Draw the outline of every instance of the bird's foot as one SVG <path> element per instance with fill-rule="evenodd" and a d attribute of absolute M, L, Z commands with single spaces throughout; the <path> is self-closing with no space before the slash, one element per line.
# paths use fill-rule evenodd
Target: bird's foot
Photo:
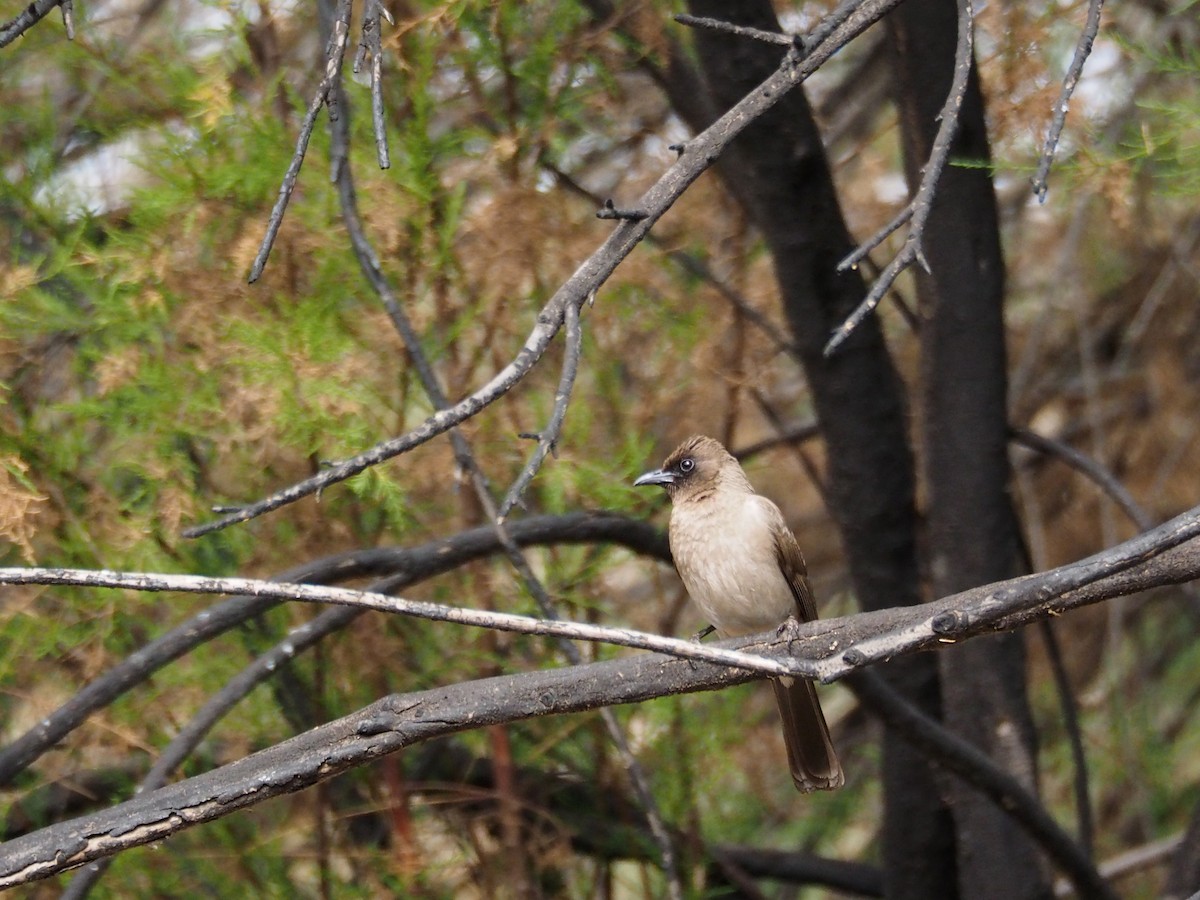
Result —
<path fill-rule="evenodd" d="M 704 638 L 715 631 L 715 626 L 709 625 L 694 635 L 691 640 L 698 645 L 699 645 Z M 689 659 L 689 665 L 694 671 L 696 667 L 696 660 Z"/>
<path fill-rule="evenodd" d="M 786 637 L 789 643 L 800 638 L 801 622 L 794 616 L 788 616 L 788 618 L 778 626 L 776 633 L 777 637 L 781 638 Z"/>

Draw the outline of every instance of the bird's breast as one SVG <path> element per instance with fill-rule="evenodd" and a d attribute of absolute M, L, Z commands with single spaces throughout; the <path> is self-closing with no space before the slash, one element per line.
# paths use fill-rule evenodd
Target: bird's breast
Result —
<path fill-rule="evenodd" d="M 724 636 L 737 635 L 762 631 L 782 623 L 796 608 L 791 590 L 780 568 L 770 523 L 752 494 L 740 494 L 729 499 L 718 495 L 673 507 L 669 529 L 671 549 L 682 580 L 690 596 L 709 622 Z"/>

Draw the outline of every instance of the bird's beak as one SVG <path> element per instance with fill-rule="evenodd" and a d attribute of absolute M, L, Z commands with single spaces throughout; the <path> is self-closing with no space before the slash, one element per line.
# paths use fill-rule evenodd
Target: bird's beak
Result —
<path fill-rule="evenodd" d="M 666 486 L 675 483 L 675 477 L 671 472 L 661 469 L 657 469 L 644 473 L 633 482 L 633 486 L 658 485 Z"/>

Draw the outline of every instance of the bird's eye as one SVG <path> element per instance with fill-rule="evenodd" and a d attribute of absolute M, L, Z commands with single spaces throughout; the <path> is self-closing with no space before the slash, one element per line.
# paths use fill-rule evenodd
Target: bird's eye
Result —
<path fill-rule="evenodd" d="M 695 463 L 693 459 L 689 457 L 686 457 L 680 461 L 679 466 L 680 472 L 686 474 L 691 472 L 695 467 Z"/>

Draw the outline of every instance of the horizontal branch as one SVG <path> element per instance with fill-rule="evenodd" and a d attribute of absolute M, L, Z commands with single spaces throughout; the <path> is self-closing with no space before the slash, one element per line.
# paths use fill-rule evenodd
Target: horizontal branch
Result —
<path fill-rule="evenodd" d="M 0 584 L 21 585 L 62 585 L 160 592 L 205 593 L 272 598 L 278 600 L 341 605 L 514 633 L 551 636 L 655 651 L 687 659 L 746 669 L 761 675 L 813 677 L 812 669 L 806 664 L 775 660 L 681 639 L 669 638 L 629 629 L 452 606 L 339 587 L 249 579 L 170 574 L 34 567 L 30 568 L 0 568 Z"/>
<path fill-rule="evenodd" d="M 110 704 L 177 658 L 282 602 L 270 597 L 233 597 L 203 610 L 156 638 L 84 686 L 72 698 L 0 750 L 0 786 L 7 785 L 28 765 L 80 725 L 90 714 Z M 500 551 L 500 540 L 493 526 L 482 526 L 413 547 L 386 547 L 351 551 L 312 561 L 282 574 L 278 581 L 328 584 L 369 577 L 383 579 L 375 589 L 383 594 L 398 590 Z M 509 523 L 507 531 L 517 546 L 588 543 L 621 545 L 636 553 L 665 561 L 671 559 L 665 534 L 647 522 L 614 513 L 578 512 L 569 514 L 532 516 Z"/>
<path fill-rule="evenodd" d="M 824 620 L 806 625 L 804 634 L 826 633 L 840 644 L 841 650 L 815 663 L 819 680 L 831 683 L 861 667 L 943 644 L 951 644 L 979 634 L 1009 630 L 1080 606 L 1169 584 L 1185 583 L 1200 576 L 1200 506 L 1154 529 L 1083 560 L 1048 571 L 970 589 L 930 603 L 861 614 L 843 620 Z"/>
<path fill-rule="evenodd" d="M 639 702 L 667 695 L 722 688 L 759 677 L 746 670 L 650 653 L 610 661 L 480 680 L 380 700 L 365 709 L 216 770 L 139 796 L 109 809 L 40 830 L 0 845 L 0 889 L 51 875 L 98 858 L 159 839 L 189 825 L 209 821 L 258 802 L 316 784 L 351 767 L 430 738 L 459 731 L 540 716 L 578 712 L 613 705 Z M 1006 597 L 1008 615 L 996 621 L 986 616 L 973 620 L 971 633 L 1017 627 L 1082 605 L 1200 576 L 1200 539 L 1180 540 L 1200 519 L 1195 509 L 1152 532 L 1153 547 L 1142 536 L 1087 560 L 1044 573 L 964 592 L 924 606 L 898 608 L 803 624 L 793 638 L 774 635 L 723 643 L 718 650 L 739 646 L 756 654 L 748 658 L 817 671 L 833 679 L 859 667 L 844 664 L 846 651 L 891 634 L 895 657 L 940 644 L 940 635 L 913 640 L 914 629 L 950 611 L 989 609 L 997 596 Z M 1079 583 L 1085 572 L 1092 580 L 1047 599 L 1045 586 Z M 1106 575 L 1095 576 L 1096 567 L 1133 558 L 1133 563 Z"/>

